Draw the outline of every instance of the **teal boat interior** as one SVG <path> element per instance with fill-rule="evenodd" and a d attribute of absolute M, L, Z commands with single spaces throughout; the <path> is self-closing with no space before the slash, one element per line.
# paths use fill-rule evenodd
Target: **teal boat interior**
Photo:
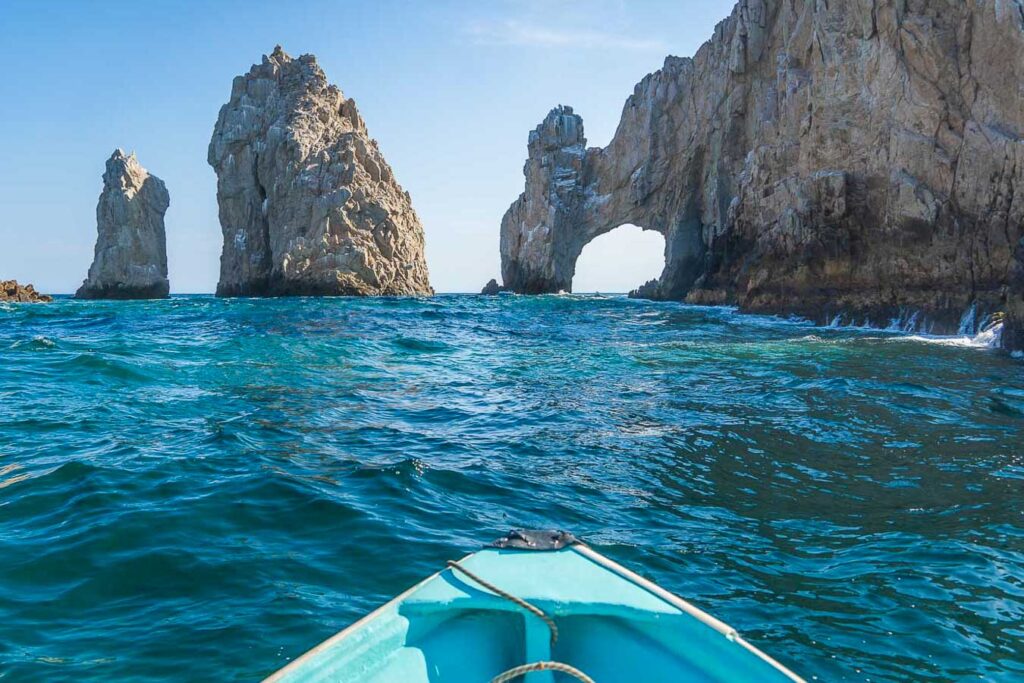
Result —
<path fill-rule="evenodd" d="M 733 629 L 583 545 L 570 545 L 556 550 L 538 551 L 486 548 L 463 559 L 456 570 L 449 568 L 432 576 L 328 640 L 266 680 L 276 682 L 409 682 L 454 683 L 491 681 L 504 672 L 524 664 L 551 661 L 565 663 L 602 683 L 645 681 L 800 681 L 799 677 L 742 639 Z M 481 585 L 471 577 L 477 577 L 543 611 L 556 625 L 557 635 L 543 619 Z M 516 680 L 539 683 L 573 679 L 562 673 L 538 670 Z"/>

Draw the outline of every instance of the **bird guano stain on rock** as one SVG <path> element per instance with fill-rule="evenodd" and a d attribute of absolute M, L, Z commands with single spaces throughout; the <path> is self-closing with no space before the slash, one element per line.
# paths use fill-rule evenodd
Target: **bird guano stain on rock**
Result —
<path fill-rule="evenodd" d="M 1024 4 L 1019 0 L 992 2 L 872 0 L 812 4 L 782 0 L 742 0 L 692 59 L 668 57 L 662 69 L 645 77 L 626 101 L 616 133 L 607 147 L 586 149 L 582 119 L 567 107 L 556 107 L 530 136 L 525 191 L 504 216 L 501 229 L 502 276 L 507 287 L 522 294 L 570 290 L 578 254 L 591 239 L 628 222 L 666 235 L 665 268 L 659 279 L 636 292 L 645 297 L 739 306 L 746 311 L 801 314 L 822 323 L 840 316 L 883 326 L 913 310 L 937 332 L 956 330 L 963 312 L 975 304 L 982 313 L 1005 309 L 1011 324 L 1024 325 L 1024 288 L 1014 284 L 1014 249 L 1024 235 L 1024 111 Z"/>
<path fill-rule="evenodd" d="M 311 54 L 294 59 L 278 47 L 245 75 L 235 78 L 229 102 L 222 107 L 209 145 L 208 160 L 217 174 L 219 214 L 224 238 L 218 296 L 332 295 L 432 295 L 424 253 L 424 234 L 408 194 L 398 184 L 354 105 L 337 87 L 331 85 Z"/>

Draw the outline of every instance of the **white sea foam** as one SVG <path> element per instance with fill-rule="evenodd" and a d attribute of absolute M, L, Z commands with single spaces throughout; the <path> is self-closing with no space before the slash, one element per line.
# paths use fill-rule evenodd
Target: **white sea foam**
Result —
<path fill-rule="evenodd" d="M 999 348 L 1003 324 L 999 323 L 982 330 L 973 336 L 965 334 L 950 336 L 920 334 L 895 337 L 896 339 L 942 345 L 955 347 L 985 349 L 994 349 Z"/>
<path fill-rule="evenodd" d="M 844 324 L 841 316 L 837 315 L 827 326 L 832 329 L 872 332 L 884 331 L 894 333 L 888 340 L 893 341 L 908 341 L 963 348 L 988 349 L 999 348 L 1003 326 L 1001 322 L 993 323 L 991 317 L 987 316 L 979 319 L 976 305 L 972 304 L 961 317 L 957 335 L 942 335 L 932 333 L 933 325 L 922 317 L 918 311 L 907 312 L 891 320 L 889 326 L 884 328 L 870 326 L 869 322 Z"/>

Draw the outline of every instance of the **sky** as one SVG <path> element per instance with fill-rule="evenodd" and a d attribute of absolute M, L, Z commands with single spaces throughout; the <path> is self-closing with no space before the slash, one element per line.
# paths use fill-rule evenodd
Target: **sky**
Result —
<path fill-rule="evenodd" d="M 624 102 L 642 76 L 661 67 L 666 55 L 691 56 L 731 9 L 734 0 L 384 0 L 360 2 L 336 0 L 188 0 L 106 1 L 1 0 L 0 45 L 4 46 L 4 76 L 0 83 L 0 278 L 34 283 L 41 292 L 71 293 L 82 283 L 91 262 L 96 235 L 95 212 L 105 161 L 117 146 L 137 153 L 140 163 L 166 183 L 172 201 L 166 217 L 170 286 L 177 293 L 213 292 L 218 277 L 221 233 L 217 215 L 215 175 L 206 162 L 207 148 L 219 108 L 229 97 L 232 80 L 280 43 L 289 54 L 314 53 L 331 82 L 353 99 L 424 224 L 430 281 L 439 292 L 476 292 L 489 278 L 500 277 L 499 228 L 502 215 L 522 190 L 527 135 L 556 104 L 570 104 L 583 118 L 589 146 L 603 146 L 612 138 Z M 628 226 L 599 238 L 586 247 L 578 264 L 574 291 L 624 292 L 661 273 L 664 242 L 660 235 Z"/>

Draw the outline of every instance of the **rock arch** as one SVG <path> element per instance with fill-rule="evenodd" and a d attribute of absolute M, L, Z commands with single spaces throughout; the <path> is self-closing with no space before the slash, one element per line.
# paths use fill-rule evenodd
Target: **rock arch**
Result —
<path fill-rule="evenodd" d="M 595 238 L 585 245 L 575 265 L 572 282 L 573 292 L 615 293 L 636 291 L 638 284 L 653 279 L 655 283 L 664 270 L 666 244 L 662 234 L 656 231 L 646 230 L 631 224 L 623 224 Z"/>
<path fill-rule="evenodd" d="M 883 326 L 912 312 L 937 332 L 956 332 L 964 309 L 1008 312 L 1008 339 L 1024 327 L 1024 306 L 1013 251 L 1024 236 L 1024 111 L 1019 102 L 1024 58 L 1024 16 L 1016 2 L 865 0 L 826 3 L 783 0 L 741 0 L 692 59 L 668 57 L 661 69 L 643 78 L 626 100 L 616 133 L 607 148 L 586 150 L 581 119 L 568 107 L 556 107 L 530 135 L 525 191 L 503 217 L 501 233 L 502 274 L 507 288 L 527 294 L 568 289 L 572 263 L 588 240 L 626 222 L 665 234 L 667 258 L 662 278 L 642 292 L 651 297 L 740 306 L 745 311 L 801 315 L 824 323 L 838 315 Z"/>
<path fill-rule="evenodd" d="M 694 191 L 687 183 L 677 183 L 672 194 L 648 201 L 666 178 L 658 177 L 657 162 L 638 151 L 620 154 L 632 123 L 625 118 L 610 145 L 588 150 L 582 119 L 568 106 L 557 106 L 529 136 L 529 156 L 525 164 L 526 190 L 509 209 L 502 221 L 502 275 L 507 289 L 525 294 L 540 294 L 571 290 L 575 262 L 589 242 L 627 222 L 665 237 L 665 269 L 656 283 L 643 287 L 642 294 L 650 298 L 682 298 L 699 275 L 706 252 Z"/>
<path fill-rule="evenodd" d="M 526 190 L 504 215 L 501 228 L 502 275 L 506 289 L 529 294 L 571 291 L 575 264 L 585 246 L 596 238 L 628 223 L 665 236 L 665 269 L 656 284 L 643 290 L 651 298 L 681 298 L 699 275 L 705 252 L 695 200 L 645 202 L 653 191 L 653 176 L 645 160 L 634 154 L 635 162 L 631 168 L 611 161 L 616 153 L 615 140 L 607 149 L 587 148 L 582 119 L 568 105 L 554 108 L 529 137 L 529 156 L 524 168 Z"/>

